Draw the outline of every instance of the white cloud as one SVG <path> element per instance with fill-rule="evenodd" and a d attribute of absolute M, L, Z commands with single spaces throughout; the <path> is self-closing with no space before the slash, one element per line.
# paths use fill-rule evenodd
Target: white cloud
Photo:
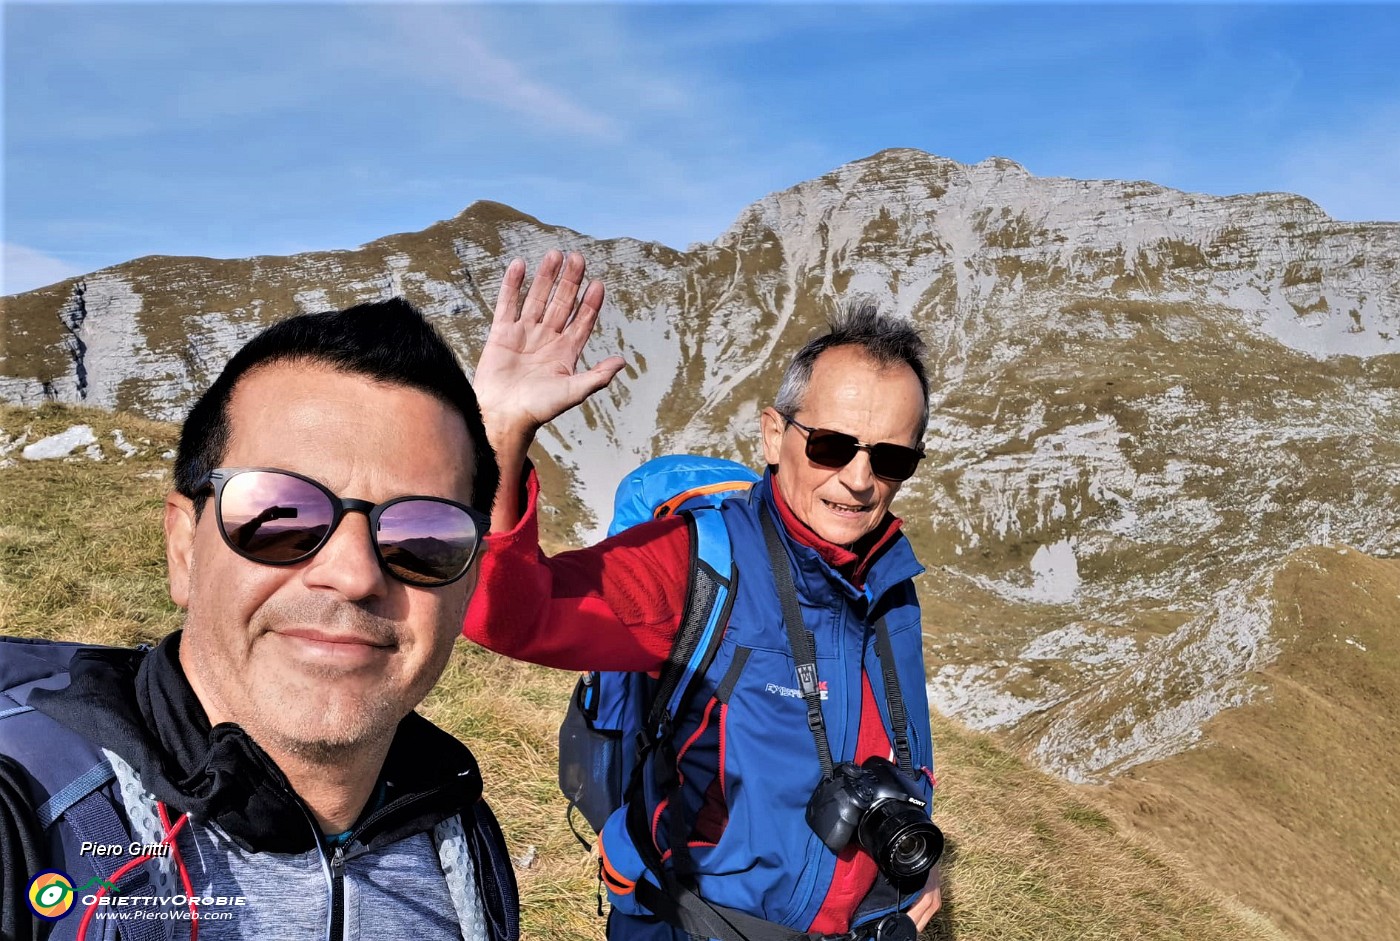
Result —
<path fill-rule="evenodd" d="M 533 123 L 603 141 L 616 139 L 620 133 L 612 117 L 583 104 L 561 88 L 546 81 L 494 47 L 484 28 L 485 24 L 469 10 L 459 7 L 442 8 L 416 4 L 386 8 L 401 45 L 381 49 L 424 81 L 445 88 L 466 100 L 494 104 Z"/>
<path fill-rule="evenodd" d="M 21 245 L 5 242 L 3 246 L 3 266 L 0 270 L 0 294 L 8 295 L 38 288 L 81 274 L 82 270 L 62 260 Z"/>
<path fill-rule="evenodd" d="M 1283 160 L 1281 168 L 1285 189 L 1311 199 L 1335 219 L 1349 221 L 1400 221 L 1400 103 L 1377 111 L 1361 125 L 1347 129 L 1327 129 L 1301 141 Z"/>

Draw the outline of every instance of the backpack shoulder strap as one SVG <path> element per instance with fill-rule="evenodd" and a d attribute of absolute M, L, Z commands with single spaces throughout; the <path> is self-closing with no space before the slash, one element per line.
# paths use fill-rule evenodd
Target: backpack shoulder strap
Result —
<path fill-rule="evenodd" d="M 675 640 L 661 671 L 656 693 L 649 709 L 646 735 L 668 738 L 675 719 L 685 713 L 698 683 L 710 666 L 718 649 L 737 588 L 738 574 L 728 529 L 720 509 L 707 507 L 683 512 L 689 530 L 690 554 L 686 599 Z"/>
<path fill-rule="evenodd" d="M 69 670 L 74 656 L 85 648 L 81 645 L 6 637 L 0 639 L 0 752 L 24 769 L 37 823 L 45 829 L 91 792 L 101 788 L 113 779 L 113 773 L 97 745 L 37 711 L 29 700 L 36 691 L 61 689 L 69 684 Z"/>
<path fill-rule="evenodd" d="M 498 822 L 484 799 L 479 799 L 458 813 L 434 826 L 432 837 L 447 884 L 464 941 L 519 941 L 519 914 L 518 891 L 513 867 Z"/>
<path fill-rule="evenodd" d="M 739 581 L 728 530 L 720 509 L 709 507 L 685 511 L 690 538 L 690 560 L 686 601 L 672 650 L 662 670 L 640 739 L 638 756 L 622 800 L 627 806 L 627 824 L 631 840 L 643 849 L 645 862 L 662 882 L 667 878 L 654 854 L 639 796 L 649 776 L 673 810 L 668 816 L 674 867 L 686 874 L 691 869 L 685 839 L 686 824 L 673 799 L 680 784 L 675 737 L 677 720 L 688 713 L 697 691 L 718 650 Z"/>

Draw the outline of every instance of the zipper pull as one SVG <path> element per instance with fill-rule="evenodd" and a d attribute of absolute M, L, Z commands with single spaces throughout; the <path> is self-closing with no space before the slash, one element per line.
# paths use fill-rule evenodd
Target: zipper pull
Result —
<path fill-rule="evenodd" d="M 331 910 L 328 941 L 345 941 L 346 933 L 346 912 L 344 882 L 345 851 L 343 845 L 338 844 L 330 856 L 331 882 L 331 894 L 329 902 Z"/>

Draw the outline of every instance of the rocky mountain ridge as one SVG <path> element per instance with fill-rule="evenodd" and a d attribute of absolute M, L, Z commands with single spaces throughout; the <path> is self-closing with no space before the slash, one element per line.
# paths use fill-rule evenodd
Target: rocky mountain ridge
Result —
<path fill-rule="evenodd" d="M 1221 198 L 1184 193 L 1145 183 L 1037 178 L 1007 159 L 965 165 L 915 151 L 886 151 L 754 203 L 719 239 L 681 251 L 628 239 L 596 241 L 493 203 L 475 203 L 455 219 L 348 251 L 234 261 L 149 257 L 6 300 L 0 397 L 27 404 L 51 398 L 174 418 L 250 333 L 276 317 L 400 294 L 423 307 L 472 363 L 506 259 L 519 254 L 534 262 L 551 246 L 582 250 L 610 288 L 591 355 L 624 354 L 630 365 L 612 388 L 540 436 L 551 532 L 563 538 L 586 536 L 606 523 L 612 487 L 623 472 L 656 452 L 705 451 L 757 463 L 756 415 L 772 396 L 780 366 L 840 299 L 865 295 L 919 324 L 931 341 L 934 395 L 928 462 L 895 504 L 923 561 L 931 687 L 937 704 L 975 727 L 1005 730 L 1042 764 L 1076 781 L 1102 781 L 1193 745 L 1210 718 L 1257 695 L 1253 673 L 1279 653 L 1267 580 L 1287 556 L 1308 544 L 1346 543 L 1375 556 L 1400 552 L 1400 225 L 1335 223 L 1305 198 L 1275 194 Z"/>

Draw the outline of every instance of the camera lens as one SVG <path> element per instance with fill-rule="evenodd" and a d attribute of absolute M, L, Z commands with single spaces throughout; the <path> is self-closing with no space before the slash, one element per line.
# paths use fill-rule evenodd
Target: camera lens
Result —
<path fill-rule="evenodd" d="M 926 834 L 910 833 L 900 836 L 889 849 L 890 864 L 897 869 L 917 869 L 922 861 L 928 856 L 930 851 Z"/>
<path fill-rule="evenodd" d="M 874 857 L 881 871 L 902 891 L 911 891 L 922 886 L 929 871 L 942 854 L 943 834 L 925 815 L 922 809 L 904 802 L 886 800 L 872 806 L 860 822 L 858 836 L 860 842 Z"/>

